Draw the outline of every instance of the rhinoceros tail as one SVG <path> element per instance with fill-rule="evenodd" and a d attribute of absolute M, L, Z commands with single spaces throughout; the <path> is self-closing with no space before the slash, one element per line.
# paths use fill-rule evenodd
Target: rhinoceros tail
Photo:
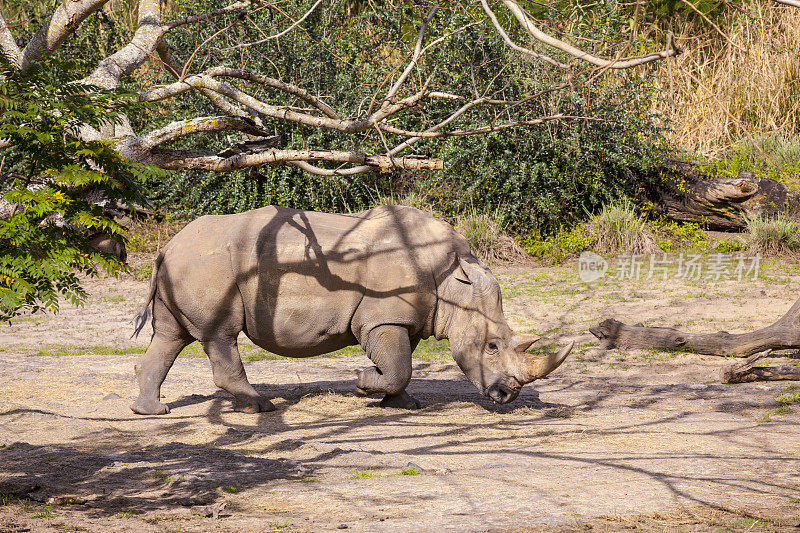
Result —
<path fill-rule="evenodd" d="M 163 260 L 163 253 L 160 251 L 154 262 L 150 282 L 148 297 L 143 307 L 134 319 L 134 332 L 131 338 L 137 338 L 140 332 L 146 324 L 151 312 L 151 306 L 154 300 L 157 288 L 157 276 L 158 270 Z"/>

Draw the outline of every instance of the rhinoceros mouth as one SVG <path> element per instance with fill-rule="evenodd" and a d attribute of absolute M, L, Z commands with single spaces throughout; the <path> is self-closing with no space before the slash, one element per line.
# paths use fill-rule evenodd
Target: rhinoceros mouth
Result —
<path fill-rule="evenodd" d="M 508 403 L 516 399 L 521 389 L 521 386 L 515 386 L 514 384 L 496 383 L 487 388 L 484 394 L 494 402 L 500 404 Z"/>

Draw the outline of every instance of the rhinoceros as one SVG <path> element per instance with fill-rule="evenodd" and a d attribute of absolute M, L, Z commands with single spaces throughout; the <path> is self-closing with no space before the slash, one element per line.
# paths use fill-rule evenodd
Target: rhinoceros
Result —
<path fill-rule="evenodd" d="M 135 368 L 141 395 L 130 407 L 138 414 L 167 414 L 170 408 L 159 401 L 162 382 L 181 350 L 198 339 L 211 362 L 214 384 L 234 395 L 234 410 L 252 413 L 275 409 L 271 402 L 256 391 L 248 380 L 238 352 L 237 339 L 241 331 L 259 347 L 285 357 L 306 358 L 360 343 L 374 364 L 358 373 L 355 392 L 363 395 L 384 393 L 381 406 L 416 409 L 420 404 L 405 392 L 412 374 L 412 353 L 421 338 L 449 339 L 453 358 L 480 392 L 499 404 L 515 400 L 523 385 L 546 375 L 559 366 L 571 350 L 572 343 L 552 355 L 536 356 L 525 352 L 538 337 L 514 334 L 504 318 L 499 283 L 471 252 L 467 240 L 449 224 L 419 210 L 401 206 L 382 206 L 354 214 L 331 214 L 269 206 L 240 214 L 203 216 L 190 223 L 165 246 L 155 259 L 148 299 L 136 321 L 136 334 L 144 327 L 152 304 L 152 342 Z"/>

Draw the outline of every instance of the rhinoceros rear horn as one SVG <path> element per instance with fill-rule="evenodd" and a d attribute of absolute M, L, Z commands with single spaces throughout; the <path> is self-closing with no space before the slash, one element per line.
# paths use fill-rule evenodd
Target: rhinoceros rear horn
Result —
<path fill-rule="evenodd" d="M 569 344 L 557 352 L 546 356 L 536 356 L 528 355 L 527 362 L 524 372 L 526 373 L 524 382 L 527 383 L 543 377 L 549 374 L 561 365 L 571 351 L 574 345 L 574 341 L 571 341 Z"/>

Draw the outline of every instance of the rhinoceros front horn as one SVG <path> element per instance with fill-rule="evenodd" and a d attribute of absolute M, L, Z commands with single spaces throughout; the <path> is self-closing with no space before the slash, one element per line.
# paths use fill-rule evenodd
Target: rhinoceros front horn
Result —
<path fill-rule="evenodd" d="M 574 345 L 574 341 L 571 341 L 569 344 L 557 352 L 546 356 L 539 357 L 526 354 L 527 358 L 526 364 L 523 371 L 525 375 L 524 383 L 528 383 L 541 378 L 549 374 L 561 365 L 571 351 Z"/>

